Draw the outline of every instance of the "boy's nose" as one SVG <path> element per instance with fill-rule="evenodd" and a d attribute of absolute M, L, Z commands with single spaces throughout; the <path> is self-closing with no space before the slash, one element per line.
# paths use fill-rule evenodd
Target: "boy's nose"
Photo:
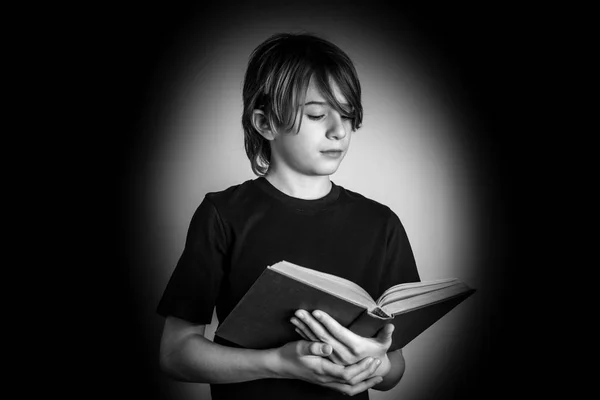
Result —
<path fill-rule="evenodd" d="M 328 126 L 327 137 L 332 140 L 340 140 L 344 138 L 347 134 L 346 127 L 342 118 L 338 113 L 333 113 L 329 127 Z"/>

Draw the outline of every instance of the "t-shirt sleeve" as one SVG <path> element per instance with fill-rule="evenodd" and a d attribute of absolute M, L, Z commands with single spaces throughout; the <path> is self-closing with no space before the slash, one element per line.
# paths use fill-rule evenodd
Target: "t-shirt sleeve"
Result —
<path fill-rule="evenodd" d="M 407 233 L 399 218 L 392 211 L 388 222 L 387 233 L 386 255 L 385 264 L 386 266 L 380 289 L 380 293 L 392 286 L 403 283 L 420 281 L 420 277 L 418 271 L 414 255 L 409 240 Z"/>
<path fill-rule="evenodd" d="M 210 323 L 223 276 L 226 245 L 226 238 L 223 223 L 213 203 L 206 196 L 191 219 L 184 249 L 169 280 L 157 307 L 157 313 L 163 316 L 174 316 L 193 323 L 204 324 Z"/>

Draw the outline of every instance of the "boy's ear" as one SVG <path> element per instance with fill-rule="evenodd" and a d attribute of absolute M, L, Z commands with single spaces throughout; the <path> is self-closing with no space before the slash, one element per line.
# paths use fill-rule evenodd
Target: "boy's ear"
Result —
<path fill-rule="evenodd" d="M 266 139 L 270 141 L 274 140 L 275 136 L 274 132 L 269 123 L 263 111 L 256 109 L 253 110 L 252 121 L 254 128 Z"/>

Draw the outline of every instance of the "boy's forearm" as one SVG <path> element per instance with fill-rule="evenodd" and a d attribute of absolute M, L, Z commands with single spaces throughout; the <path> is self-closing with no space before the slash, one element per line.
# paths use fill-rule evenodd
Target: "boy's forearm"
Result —
<path fill-rule="evenodd" d="M 383 381 L 379 384 L 373 387 L 373 389 L 382 391 L 386 391 L 391 389 L 396 386 L 401 379 L 404 373 L 405 369 L 405 362 L 401 349 L 387 354 L 390 362 L 390 369 L 388 373 L 383 377 Z"/>
<path fill-rule="evenodd" d="M 234 348 L 219 345 L 200 335 L 192 335 L 182 340 L 179 346 L 161 359 L 161 368 L 173 378 L 182 381 L 201 383 L 231 383 L 247 381 L 258 379 L 279 377 L 278 370 L 278 358 L 275 350 L 254 350 Z"/>

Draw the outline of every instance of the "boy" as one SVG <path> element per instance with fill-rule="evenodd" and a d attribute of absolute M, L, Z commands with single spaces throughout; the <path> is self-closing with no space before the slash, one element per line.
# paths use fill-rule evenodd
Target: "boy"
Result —
<path fill-rule="evenodd" d="M 257 178 L 215 193 L 207 194 L 192 218 L 184 249 L 158 307 L 158 313 L 166 317 L 160 352 L 161 368 L 173 378 L 185 381 L 210 383 L 213 399 L 257 398 L 266 399 L 337 399 L 349 394 L 368 400 L 368 389 L 388 390 L 398 383 L 404 371 L 404 360 L 401 349 L 387 354 L 393 325 L 387 325 L 373 338 L 362 338 L 345 329 L 324 313 L 299 310 L 289 323 L 296 325 L 299 340 L 274 349 L 264 350 L 244 349 L 217 336 L 213 343 L 204 337 L 205 325 L 210 323 L 214 306 L 220 322 L 224 319 L 267 266 L 283 260 L 343 277 L 359 284 L 375 298 L 390 285 L 420 280 L 406 233 L 398 217 L 387 207 L 334 184 L 330 179 L 348 150 L 352 133 L 362 124 L 361 88 L 354 66 L 346 54 L 332 43 L 311 35 L 278 34 L 270 38 L 256 48 L 250 57 L 243 88 L 244 109 L 242 118 L 246 151 Z"/>

